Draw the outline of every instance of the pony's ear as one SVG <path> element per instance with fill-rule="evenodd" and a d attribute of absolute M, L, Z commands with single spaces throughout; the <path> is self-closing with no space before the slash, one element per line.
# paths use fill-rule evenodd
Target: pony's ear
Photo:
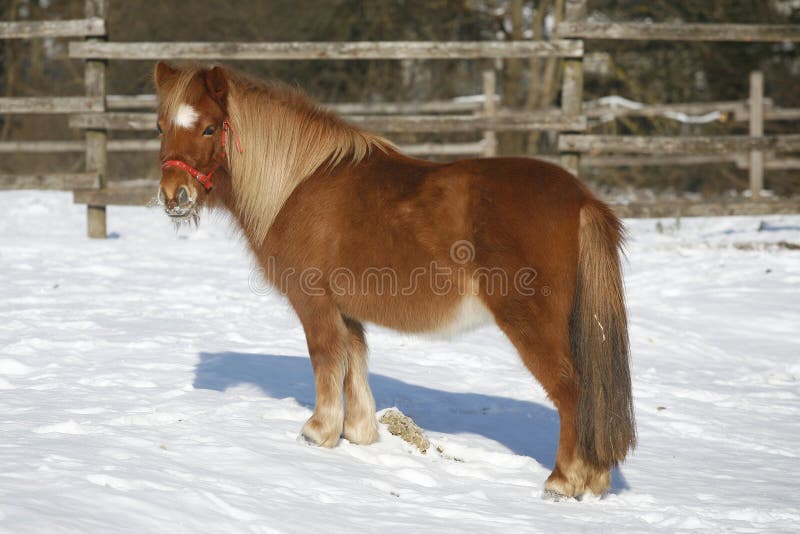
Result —
<path fill-rule="evenodd" d="M 222 67 L 217 66 L 205 72 L 205 80 L 206 86 L 210 95 L 224 110 L 227 109 L 226 102 L 228 91 L 228 75 Z"/>
<path fill-rule="evenodd" d="M 154 81 L 157 88 L 161 87 L 167 79 L 171 77 L 177 73 L 177 70 L 173 68 L 167 64 L 163 62 L 159 61 L 155 66 L 153 74 Z"/>

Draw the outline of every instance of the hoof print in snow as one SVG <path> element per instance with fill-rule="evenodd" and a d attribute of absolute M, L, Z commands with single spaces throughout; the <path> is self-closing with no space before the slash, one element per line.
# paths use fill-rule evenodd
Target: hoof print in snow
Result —
<path fill-rule="evenodd" d="M 424 435 L 421 428 L 415 424 L 412 419 L 396 409 L 389 409 L 383 413 L 380 419 L 380 423 L 386 425 L 389 432 L 393 435 L 398 436 L 408 443 L 416 447 L 421 453 L 425 454 L 430 446 L 430 442 Z"/>

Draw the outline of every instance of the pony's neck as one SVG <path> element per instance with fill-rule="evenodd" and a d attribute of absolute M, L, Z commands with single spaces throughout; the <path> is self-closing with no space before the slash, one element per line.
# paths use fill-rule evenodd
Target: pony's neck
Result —
<path fill-rule="evenodd" d="M 230 205 L 252 243 L 257 244 L 263 242 L 274 220 L 285 202 L 302 181 L 322 169 L 363 162 L 375 149 L 384 151 L 393 146 L 387 140 L 350 125 L 333 113 L 322 109 L 296 90 L 282 85 L 261 84 L 248 79 L 232 83 L 228 99 L 229 119 L 241 142 L 241 154 L 231 142 L 226 146 L 231 178 Z"/>

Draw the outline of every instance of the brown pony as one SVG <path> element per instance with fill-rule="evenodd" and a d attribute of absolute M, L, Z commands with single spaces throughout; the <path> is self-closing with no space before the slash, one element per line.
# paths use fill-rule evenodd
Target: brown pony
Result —
<path fill-rule="evenodd" d="M 158 122 L 163 173 L 159 195 L 167 212 L 175 221 L 195 220 L 201 206 L 225 208 L 239 225 L 269 281 L 285 294 L 303 324 L 315 377 L 316 399 L 314 413 L 301 430 L 306 439 L 323 447 L 334 447 L 341 437 L 365 446 L 378 440 L 374 400 L 368 382 L 364 321 L 408 332 L 452 332 L 493 320 L 514 344 L 526 366 L 544 388 L 559 412 L 561 426 L 555 465 L 545 484 L 546 497 L 603 494 L 610 486 L 610 468 L 622 461 L 635 442 L 627 326 L 619 252 L 624 233 L 619 219 L 576 178 L 558 166 L 527 158 L 470 159 L 442 165 L 405 156 L 385 139 L 352 126 L 288 86 L 254 80 L 226 68 L 172 67 L 159 62 L 153 71 L 159 97 Z"/>

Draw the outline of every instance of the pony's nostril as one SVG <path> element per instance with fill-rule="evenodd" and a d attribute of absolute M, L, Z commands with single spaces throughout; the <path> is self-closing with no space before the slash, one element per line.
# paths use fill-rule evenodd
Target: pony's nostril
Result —
<path fill-rule="evenodd" d="M 185 186 L 181 186 L 178 190 L 177 199 L 178 205 L 182 206 L 188 203 L 189 199 L 189 194 L 188 190 Z"/>

